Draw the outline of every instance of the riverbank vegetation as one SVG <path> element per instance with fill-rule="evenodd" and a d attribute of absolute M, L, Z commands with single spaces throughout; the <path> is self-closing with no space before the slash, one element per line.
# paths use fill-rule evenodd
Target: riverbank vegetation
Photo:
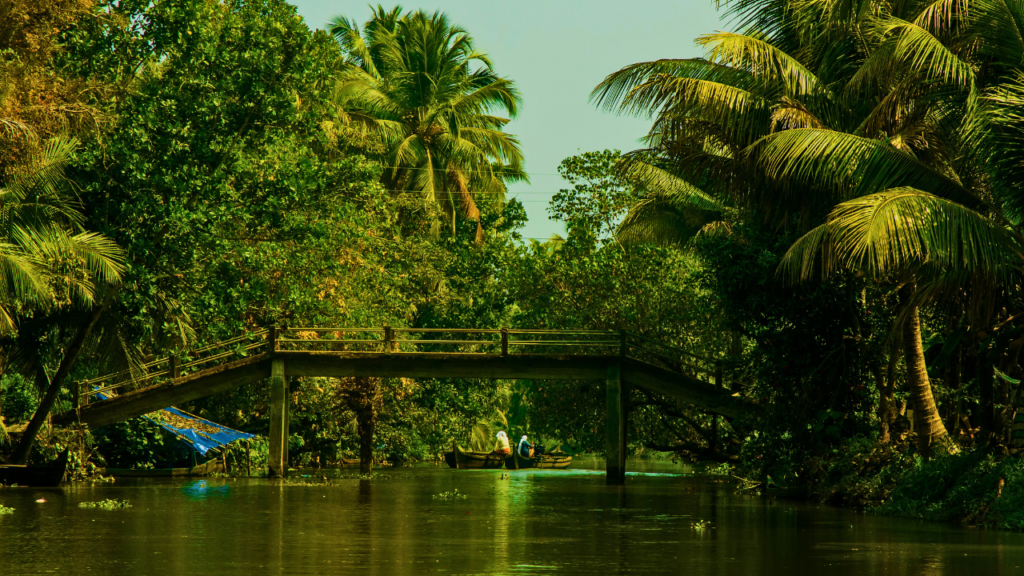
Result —
<path fill-rule="evenodd" d="M 562 161 L 563 189 L 548 210 L 569 232 L 545 242 L 523 240 L 524 206 L 506 195 L 508 184 L 527 180 L 524 155 L 510 123 L 523 103 L 518 88 L 468 32 L 445 14 L 376 7 L 363 25 L 350 13 L 312 31 L 283 0 L 15 0 L 4 5 L 0 29 L 0 453 L 15 462 L 46 458 L 75 435 L 82 465 L 156 466 L 169 457 L 162 434 L 140 420 L 89 431 L 51 431 L 46 415 L 71 408 L 72 383 L 273 326 L 604 329 L 647 335 L 719 363 L 738 394 L 758 409 L 732 422 L 639 388 L 628 392 L 630 448 L 732 465 L 742 477 L 808 488 L 816 498 L 894 513 L 1021 527 L 1013 506 L 1024 489 L 1016 455 L 1023 338 L 1021 283 L 1024 144 L 1024 47 L 1018 34 L 1024 13 L 1017 5 L 970 0 L 939 2 L 738 0 L 723 3 L 733 30 L 699 37 L 705 57 L 638 63 L 610 73 L 591 94 L 594 104 L 614 113 L 650 117 L 651 129 L 638 151 L 588 151 Z M 304 378 L 291 382 L 290 452 L 294 466 L 327 466 L 350 460 L 429 461 L 456 443 L 487 450 L 500 428 L 573 453 L 604 450 L 602 383 Z M 269 430 L 270 392 L 260 383 L 191 402 L 185 409 L 221 424 L 263 435 Z"/>

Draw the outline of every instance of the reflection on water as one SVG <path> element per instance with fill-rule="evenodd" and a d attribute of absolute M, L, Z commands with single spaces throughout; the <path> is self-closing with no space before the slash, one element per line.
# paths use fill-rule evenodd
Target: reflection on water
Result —
<path fill-rule="evenodd" d="M 718 478 L 694 476 L 678 465 L 634 463 L 625 487 L 605 486 L 600 461 L 589 461 L 590 470 L 547 471 L 455 470 L 427 467 L 384 471 L 393 477 L 375 480 L 335 479 L 332 486 L 294 486 L 266 480 L 137 479 L 111 485 L 75 486 L 64 490 L 0 489 L 0 504 L 17 509 L 13 515 L 0 516 L 0 572 L 3 576 L 41 573 L 135 575 L 166 574 L 557 574 L 759 574 L 792 576 L 796 574 L 922 576 L 963 574 L 1024 575 L 1024 536 L 877 517 L 832 508 L 777 502 L 732 493 L 731 485 Z M 81 509 L 78 502 L 106 498 L 126 498 L 133 506 L 124 510 Z M 458 488 L 470 498 L 456 501 L 433 500 L 430 496 Z M 690 525 L 699 520 L 711 521 L 712 529 L 695 530 Z"/>
<path fill-rule="evenodd" d="M 210 485 L 207 480 L 198 480 L 185 486 L 181 489 L 183 493 L 187 495 L 192 499 L 198 500 L 210 498 L 222 498 L 226 497 L 231 488 L 228 482 L 220 482 L 213 486 Z"/>

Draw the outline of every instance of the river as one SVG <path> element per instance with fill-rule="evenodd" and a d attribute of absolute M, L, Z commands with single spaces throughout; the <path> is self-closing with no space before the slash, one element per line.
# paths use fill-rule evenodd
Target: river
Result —
<path fill-rule="evenodd" d="M 424 466 L 383 470 L 376 480 L 333 479 L 330 485 L 293 485 L 267 479 L 138 479 L 106 484 L 80 484 L 61 489 L 0 489 L 0 504 L 15 508 L 14 514 L 0 515 L 0 575 L 34 574 L 177 575 L 350 574 L 373 575 L 436 574 L 543 574 L 830 575 L 1024 575 L 1024 535 L 873 516 L 852 511 L 734 494 L 732 484 L 719 477 L 695 476 L 679 464 L 631 461 L 626 487 L 606 487 L 600 461 L 589 460 L 568 471 L 470 471 Z M 131 508 L 114 510 L 80 508 L 78 503 L 109 498 L 129 500 Z M 442 500 L 433 497 L 457 489 L 466 499 Z M 334 471 L 307 472 L 311 481 Z M 711 527 L 696 530 L 692 525 L 703 520 Z"/>

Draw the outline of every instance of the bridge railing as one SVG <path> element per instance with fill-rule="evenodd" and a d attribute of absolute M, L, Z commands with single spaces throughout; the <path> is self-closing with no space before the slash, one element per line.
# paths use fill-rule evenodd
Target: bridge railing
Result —
<path fill-rule="evenodd" d="M 118 372 L 76 382 L 73 388 L 76 405 L 86 404 L 101 395 L 110 396 L 180 377 L 250 356 L 260 355 L 269 350 L 269 330 L 264 329 L 252 332 L 207 346 L 150 360 L 132 368 Z"/>
<path fill-rule="evenodd" d="M 110 395 L 180 377 L 243 358 L 274 351 L 307 351 L 398 354 L 415 353 L 530 355 L 584 355 L 629 357 L 723 387 L 732 385 L 720 361 L 693 354 L 684 349 L 656 339 L 622 331 L 600 330 L 412 328 L 395 328 L 386 326 L 379 328 L 318 327 L 298 327 L 262 329 L 198 349 L 154 359 L 133 369 L 78 382 L 76 388 L 76 406 L 99 394 Z"/>
<path fill-rule="evenodd" d="M 382 350 L 384 340 L 385 328 L 305 327 L 291 328 L 277 329 L 275 343 L 277 351 L 313 351 L 336 352 L 378 352 Z"/>
<path fill-rule="evenodd" d="M 629 333 L 626 338 L 626 348 L 624 355 L 653 365 L 684 374 L 720 387 L 729 388 L 732 384 L 721 360 L 713 359 L 694 354 L 680 347 L 668 344 L 663 341 L 635 334 Z"/>
<path fill-rule="evenodd" d="M 278 351 L 372 352 L 393 353 L 499 354 L 559 354 L 616 355 L 621 347 L 620 333 L 613 331 L 589 330 L 570 331 L 556 330 L 426 328 L 395 328 L 391 327 L 358 329 L 337 327 L 313 328 L 300 327 L 280 330 L 276 339 Z"/>

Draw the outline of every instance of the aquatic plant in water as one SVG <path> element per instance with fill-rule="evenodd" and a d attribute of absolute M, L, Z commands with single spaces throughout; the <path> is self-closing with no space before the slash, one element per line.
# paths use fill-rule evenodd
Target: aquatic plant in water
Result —
<path fill-rule="evenodd" d="M 444 492 L 440 494 L 432 496 L 432 499 L 439 500 L 460 500 L 469 498 L 466 495 L 459 492 L 457 488 L 452 491 L 448 492 Z"/>
<path fill-rule="evenodd" d="M 0 505 L 0 515 L 10 514 L 14 514 L 15 509 L 10 507 L 6 507 L 2 505 Z"/>
<path fill-rule="evenodd" d="M 107 510 L 122 509 L 131 507 L 130 503 L 126 500 L 114 499 L 106 499 L 99 501 L 91 501 L 78 503 L 80 508 L 95 508 Z"/>
<path fill-rule="evenodd" d="M 374 480 L 408 478 L 409 474 L 397 474 L 373 472 L 368 474 L 345 474 L 339 475 L 338 479 L 349 479 Z"/>
<path fill-rule="evenodd" d="M 292 479 L 284 479 L 281 484 L 288 486 L 329 486 L 333 485 L 330 479 L 326 477 L 316 478 L 304 478 Z"/>
<path fill-rule="evenodd" d="M 691 528 L 695 530 L 702 531 L 711 528 L 711 522 L 703 519 L 699 519 L 691 524 Z"/>

